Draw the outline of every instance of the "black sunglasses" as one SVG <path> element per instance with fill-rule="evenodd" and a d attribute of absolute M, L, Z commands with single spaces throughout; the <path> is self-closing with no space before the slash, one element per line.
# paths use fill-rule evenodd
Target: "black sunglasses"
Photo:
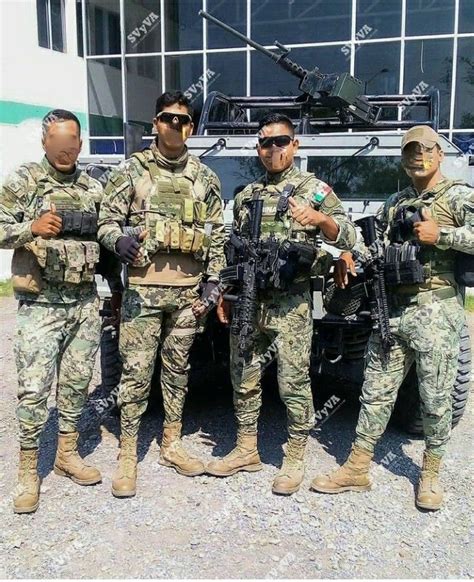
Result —
<path fill-rule="evenodd" d="M 264 149 L 272 147 L 274 145 L 278 147 L 287 147 L 295 139 L 287 135 L 281 135 L 277 136 L 263 137 L 258 139 L 259 146 Z"/>
<path fill-rule="evenodd" d="M 169 124 L 174 124 L 185 125 L 189 124 L 192 120 L 191 116 L 187 114 L 180 114 L 161 111 L 163 112 L 158 113 L 156 117 L 164 123 Z"/>

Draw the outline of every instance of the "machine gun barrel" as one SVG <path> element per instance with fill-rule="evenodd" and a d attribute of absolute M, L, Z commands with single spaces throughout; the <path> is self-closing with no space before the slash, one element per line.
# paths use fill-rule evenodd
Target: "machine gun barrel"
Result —
<path fill-rule="evenodd" d="M 275 51 L 271 51 L 218 19 L 205 11 L 200 10 L 198 14 L 233 35 L 271 59 L 288 72 L 299 79 L 299 88 L 307 97 L 308 105 L 316 103 L 334 109 L 342 120 L 355 117 L 367 123 L 375 124 L 380 116 L 380 107 L 371 105 L 368 100 L 363 94 L 364 86 L 363 82 L 347 73 L 322 73 L 316 65 L 311 71 L 287 58 L 291 50 L 275 40 Z"/>
<path fill-rule="evenodd" d="M 279 43 L 276 42 L 277 47 L 283 52 L 279 54 L 270 50 L 221 21 L 209 13 L 201 9 L 198 14 L 218 26 L 237 37 L 244 42 L 273 60 L 287 71 L 300 79 L 304 79 L 308 72 L 309 71 L 287 58 L 289 50 Z"/>

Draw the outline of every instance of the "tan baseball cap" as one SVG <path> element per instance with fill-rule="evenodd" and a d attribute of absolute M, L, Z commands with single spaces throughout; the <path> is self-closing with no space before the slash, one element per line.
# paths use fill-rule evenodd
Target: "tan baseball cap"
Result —
<path fill-rule="evenodd" d="M 408 143 L 414 142 L 418 142 L 431 149 L 436 143 L 441 149 L 441 141 L 440 137 L 431 127 L 424 125 L 420 125 L 412 128 L 407 131 L 403 136 L 401 146 L 402 151 Z"/>

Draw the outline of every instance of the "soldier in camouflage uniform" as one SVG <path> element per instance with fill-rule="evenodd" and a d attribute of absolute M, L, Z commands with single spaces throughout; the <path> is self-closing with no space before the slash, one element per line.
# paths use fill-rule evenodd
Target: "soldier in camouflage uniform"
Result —
<path fill-rule="evenodd" d="M 310 270 L 309 265 L 290 282 L 288 290 L 271 288 L 260 293 L 256 325 L 249 342 L 247 353 L 240 355 L 237 346 L 238 337 L 231 333 L 231 373 L 234 392 L 234 403 L 238 426 L 237 446 L 223 459 L 212 461 L 206 469 L 211 475 L 228 476 L 240 471 L 259 471 L 262 467 L 257 448 L 257 425 L 261 402 L 261 378 L 268 354 L 275 353 L 278 363 L 278 379 L 280 395 L 287 408 L 289 438 L 282 467 L 273 482 L 273 492 L 288 495 L 298 490 L 304 476 L 304 452 L 310 430 L 315 422 L 309 372 L 312 332 L 310 289 Z M 287 240 L 307 244 L 311 250 L 315 247 L 316 236 L 320 234 L 324 241 L 341 249 L 351 249 L 356 239 L 355 228 L 346 216 L 341 203 L 331 188 L 312 174 L 300 171 L 292 162 L 298 146 L 291 120 L 284 115 L 270 114 L 260 122 L 258 153 L 267 173 L 237 195 L 234 205 L 234 232 L 244 234 L 248 228 L 248 200 L 258 198 L 264 199 L 261 229 L 263 240 L 273 235 L 281 242 Z M 228 305 L 222 303 L 218 310 L 219 319 L 225 323 L 229 321 Z M 276 211 L 282 196 L 288 196 L 289 209 L 282 215 Z"/>
<path fill-rule="evenodd" d="M 424 282 L 416 284 L 402 284 L 389 287 L 390 326 L 395 342 L 385 360 L 378 332 L 374 332 L 369 340 L 364 383 L 362 389 L 360 414 L 356 430 L 357 435 L 350 456 L 344 465 L 328 476 L 317 476 L 312 483 L 312 489 L 326 493 L 370 489 L 369 465 L 377 442 L 383 433 L 391 416 L 398 390 L 412 364 L 416 364 L 422 411 L 426 446 L 416 498 L 417 507 L 435 511 L 442 505 L 443 493 L 439 481 L 440 463 L 450 436 L 452 416 L 452 389 L 457 371 L 460 333 L 465 321 L 462 298 L 454 275 L 457 251 L 474 254 L 474 190 L 466 184 L 445 178 L 440 171 L 443 154 L 439 135 L 427 126 L 418 126 L 409 130 L 402 139 L 402 164 L 414 184 L 389 198 L 378 214 L 387 241 L 393 247 L 394 234 L 398 228 L 397 217 L 402 215 L 399 209 L 420 210 L 422 219 L 410 224 L 410 236 L 418 242 Z M 342 255 L 336 266 L 336 282 L 343 288 L 348 282 L 347 269 L 355 275 L 353 258 L 351 253 Z M 356 249 L 363 255 L 368 251 L 359 242 Z"/>
<path fill-rule="evenodd" d="M 118 468 L 112 484 L 113 495 L 121 497 L 133 496 L 136 491 L 137 461 L 137 436 L 140 419 L 146 408 L 155 362 L 161 341 L 161 383 L 165 412 L 163 438 L 160 453 L 160 464 L 174 468 L 183 475 L 194 476 L 204 473 L 204 463 L 188 454 L 181 442 L 182 416 L 188 381 L 188 360 L 202 306 L 199 297 L 199 287 L 203 288 L 202 297 L 206 298 L 217 286 L 219 272 L 224 263 L 223 247 L 224 231 L 220 184 L 217 176 L 194 156 L 190 156 L 184 142 L 192 132 L 192 107 L 181 92 L 163 94 L 157 101 L 154 127 L 158 137 L 151 147 L 127 159 L 111 177 L 107 187 L 99 221 L 99 238 L 106 247 L 116 252 L 128 265 L 128 284 L 125 294 L 120 332 L 120 352 L 123 362 L 123 370 L 118 399 L 121 410 L 121 446 Z M 121 230 L 126 226 L 134 227 L 139 234 L 141 244 Z"/>
<path fill-rule="evenodd" d="M 77 451 L 77 424 L 86 399 L 100 337 L 99 303 L 94 280 L 95 267 L 99 257 L 99 245 L 96 240 L 97 222 L 96 205 L 102 197 L 102 185 L 77 168 L 76 161 L 81 148 L 80 123 L 71 112 L 55 109 L 43 119 L 43 144 L 45 155 L 41 163 L 22 164 L 2 185 L 0 201 L 0 248 L 15 249 L 12 263 L 13 285 L 19 304 L 17 319 L 17 333 L 14 348 L 19 385 L 17 414 L 20 428 L 20 456 L 19 483 L 14 495 L 14 511 L 21 514 L 35 511 L 39 504 L 40 481 L 37 472 L 39 437 L 48 415 L 47 402 L 54 377 L 57 372 L 57 404 L 59 420 L 58 448 L 54 468 L 56 474 L 69 477 L 79 485 L 97 484 L 101 479 L 100 471 L 84 463 Z M 108 279 L 113 291 L 121 293 L 120 262 L 116 261 L 117 270 Z"/>

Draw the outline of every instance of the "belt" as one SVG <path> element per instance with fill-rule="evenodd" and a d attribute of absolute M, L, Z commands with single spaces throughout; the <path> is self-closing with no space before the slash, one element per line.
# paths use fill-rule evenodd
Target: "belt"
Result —
<path fill-rule="evenodd" d="M 412 305 L 423 305 L 430 304 L 436 301 L 441 301 L 457 296 L 457 289 L 454 287 L 447 287 L 435 290 L 421 292 L 415 295 L 408 296 L 398 295 L 391 295 L 389 298 L 389 303 L 394 307 L 400 307 Z"/>

